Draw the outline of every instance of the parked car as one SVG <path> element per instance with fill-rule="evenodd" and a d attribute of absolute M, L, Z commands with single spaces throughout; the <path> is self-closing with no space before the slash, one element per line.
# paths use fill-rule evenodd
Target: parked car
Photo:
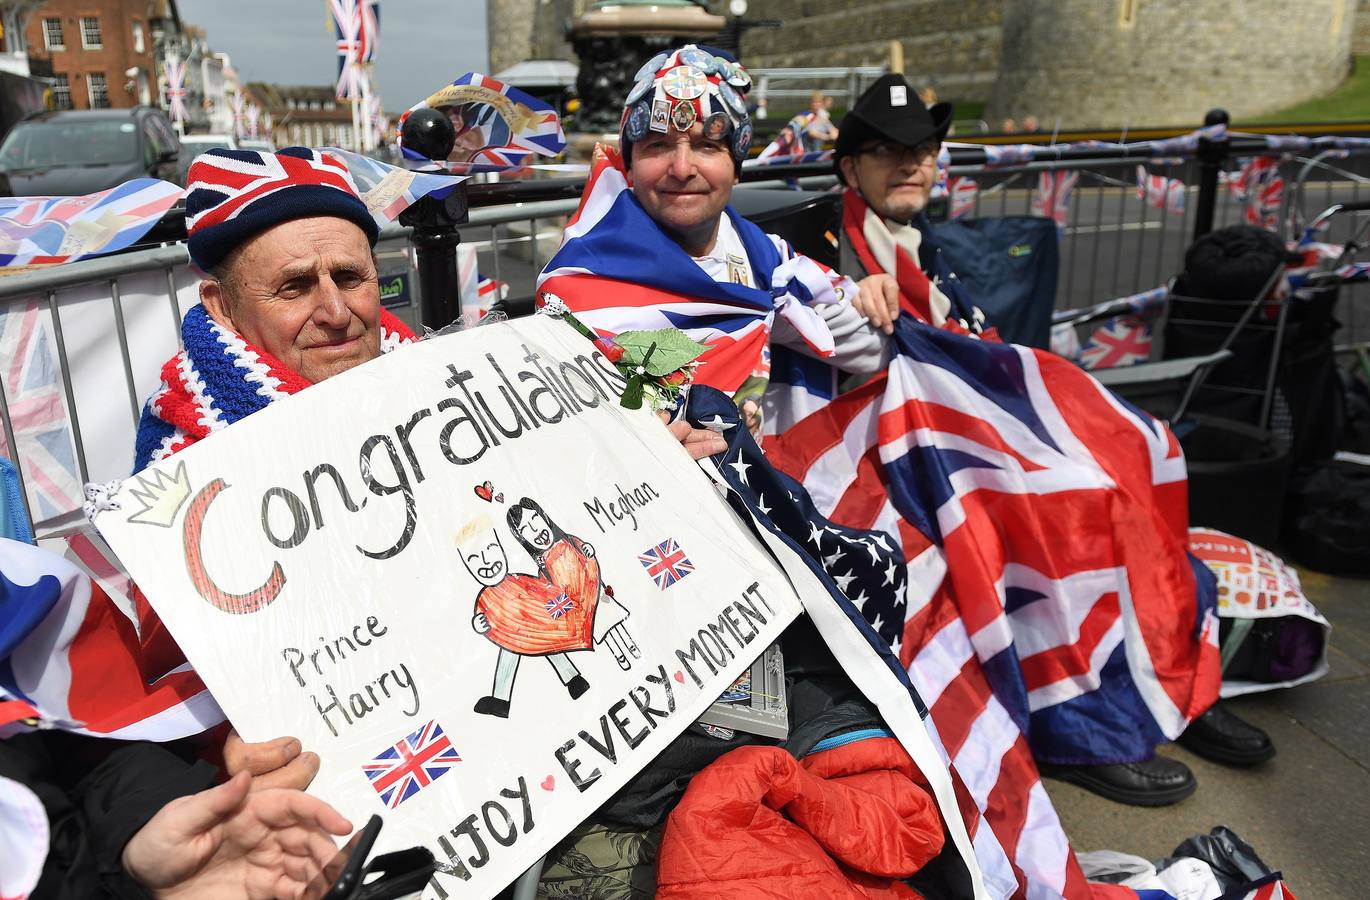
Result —
<path fill-rule="evenodd" d="M 182 136 L 180 140 L 182 149 L 179 165 L 181 177 L 181 183 L 185 184 L 189 168 L 195 157 L 211 149 L 238 149 L 238 145 L 232 135 L 224 134 L 190 134 Z"/>
<path fill-rule="evenodd" d="M 0 145 L 0 169 L 8 178 L 13 196 L 74 196 L 98 192 L 142 176 L 177 181 L 180 146 L 170 122 L 161 110 L 143 106 L 128 109 L 59 111 L 40 112 L 15 125 Z"/>

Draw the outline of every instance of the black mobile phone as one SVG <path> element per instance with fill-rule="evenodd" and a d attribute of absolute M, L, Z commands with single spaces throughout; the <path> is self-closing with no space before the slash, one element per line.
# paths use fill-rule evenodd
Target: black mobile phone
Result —
<path fill-rule="evenodd" d="M 367 863 L 368 858 L 383 824 L 379 816 L 373 815 L 364 827 L 358 831 L 309 885 L 304 895 L 307 900 L 391 900 L 420 891 L 432 876 L 437 866 L 429 849 L 416 847 L 381 855 Z"/>

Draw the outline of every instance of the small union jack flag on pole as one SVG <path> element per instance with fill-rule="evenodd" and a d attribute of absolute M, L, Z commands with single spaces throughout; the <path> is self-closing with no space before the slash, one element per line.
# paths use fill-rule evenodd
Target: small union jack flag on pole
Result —
<path fill-rule="evenodd" d="M 574 601 L 570 599 L 567 593 L 563 592 L 556 597 L 545 602 L 545 608 L 552 619 L 559 619 L 575 607 Z"/>
<path fill-rule="evenodd" d="M 641 553 L 638 558 L 640 562 L 659 587 L 664 590 L 694 571 L 694 566 L 673 538 L 667 539 Z"/>
<path fill-rule="evenodd" d="M 186 90 L 185 85 L 186 67 L 185 63 L 175 56 L 168 56 L 165 65 L 165 72 L 167 83 L 167 94 L 170 118 L 178 124 L 185 122 L 188 117 L 188 112 L 185 104 Z"/>
<path fill-rule="evenodd" d="M 433 720 L 384 750 L 362 766 L 362 770 L 389 809 L 393 809 L 448 772 L 461 758 L 440 726 Z"/>

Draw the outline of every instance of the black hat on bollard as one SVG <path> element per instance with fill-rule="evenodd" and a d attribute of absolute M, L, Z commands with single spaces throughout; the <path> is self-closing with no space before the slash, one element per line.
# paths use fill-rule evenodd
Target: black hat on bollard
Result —
<path fill-rule="evenodd" d="M 927 108 L 901 74 L 890 73 L 882 76 L 860 96 L 842 120 L 834 151 L 834 163 L 843 156 L 852 155 L 862 143 L 871 140 L 887 140 L 909 147 L 914 147 L 931 140 L 944 141 L 952 121 L 953 109 L 952 103 L 942 102 Z"/>

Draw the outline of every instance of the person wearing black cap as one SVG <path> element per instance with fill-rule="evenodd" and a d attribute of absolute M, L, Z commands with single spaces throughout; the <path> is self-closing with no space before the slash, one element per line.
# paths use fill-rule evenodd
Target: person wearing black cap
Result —
<path fill-rule="evenodd" d="M 955 274 L 942 261 L 924 214 L 937 177 L 936 159 L 952 122 L 953 106 L 945 102 L 926 107 L 901 74 L 885 74 L 861 95 L 842 121 L 834 151 L 834 164 L 838 177 L 846 186 L 839 269 L 853 278 L 887 272 L 897 279 L 902 300 L 875 314 L 872 320 L 882 326 L 899 315 L 901 309 L 935 326 L 978 331 L 982 316 L 962 297 Z"/>
<path fill-rule="evenodd" d="M 943 260 L 925 211 L 937 176 L 937 157 L 952 122 L 953 108 L 948 102 L 925 106 L 900 74 L 883 75 L 857 101 L 842 122 L 834 154 L 836 172 L 846 187 L 839 268 L 851 277 L 882 271 L 895 274 L 899 287 L 899 303 L 887 309 L 891 319 L 904 312 L 936 327 L 977 332 L 981 316 L 963 295 L 958 279 Z M 1159 755 L 1148 760 L 1092 765 L 1039 761 L 1043 774 L 1074 783 L 1115 801 L 1138 805 L 1167 805 L 1191 795 L 1197 783 L 1187 765 Z M 1254 765 L 1275 754 L 1268 735 L 1216 705 L 1192 721 L 1177 742 L 1207 759 L 1234 765 Z M 1091 759 L 1090 748 L 1082 746 L 1071 762 Z"/>

